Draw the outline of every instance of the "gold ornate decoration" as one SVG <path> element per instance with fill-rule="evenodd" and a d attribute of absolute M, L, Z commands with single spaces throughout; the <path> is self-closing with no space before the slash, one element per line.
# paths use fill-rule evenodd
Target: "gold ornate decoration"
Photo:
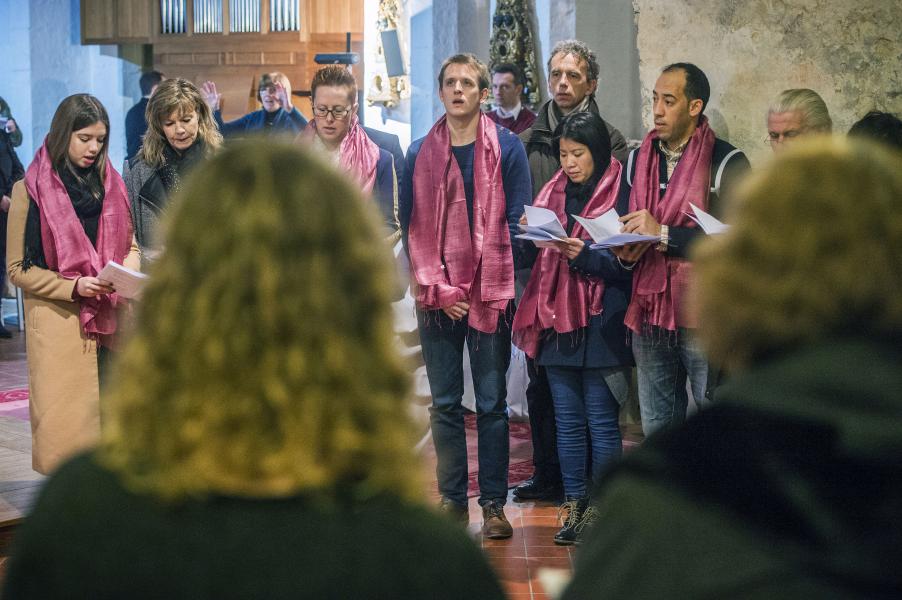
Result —
<path fill-rule="evenodd" d="M 383 45 L 379 39 L 376 60 L 383 65 L 380 73 L 373 76 L 366 98 L 368 105 L 380 104 L 387 108 L 394 108 L 398 106 L 401 100 L 409 98 L 411 92 L 408 75 L 389 77 L 384 68 L 385 59 Z M 400 0 L 380 0 L 378 12 L 377 29 L 380 33 L 391 30 L 397 30 L 400 40 L 405 39 L 406 33 L 400 25 L 401 21 L 402 8 Z"/>
<path fill-rule="evenodd" d="M 490 53 L 490 61 L 492 67 L 502 63 L 513 63 L 523 72 L 524 82 L 523 100 L 526 105 L 535 106 L 540 102 L 539 79 L 536 63 L 536 56 L 530 8 L 530 3 L 525 0 L 498 0 L 493 20 Z"/>

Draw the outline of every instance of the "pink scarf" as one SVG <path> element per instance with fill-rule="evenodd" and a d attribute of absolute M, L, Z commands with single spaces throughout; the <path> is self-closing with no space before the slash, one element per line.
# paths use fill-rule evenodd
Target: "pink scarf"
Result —
<path fill-rule="evenodd" d="M 450 134 L 444 115 L 432 128 L 422 144 L 413 173 L 414 201 L 408 235 L 408 246 L 412 270 L 417 284 L 416 301 L 425 310 L 441 309 L 461 300 L 470 303 L 468 326 L 485 333 L 495 333 L 499 319 L 514 296 L 514 274 L 510 235 L 506 215 L 506 204 L 501 174 L 501 155 L 496 126 L 488 117 L 481 114 L 476 138 L 473 171 L 473 231 L 470 230 L 463 179 L 460 169 L 451 152 Z"/>
<path fill-rule="evenodd" d="M 362 187 L 364 193 L 369 194 L 375 186 L 377 165 L 379 158 L 379 147 L 366 134 L 360 125 L 357 115 L 352 115 L 349 129 L 339 147 L 339 164 L 342 169 L 352 174 Z M 307 124 L 304 135 L 316 135 L 316 120 L 315 118 Z"/>
<path fill-rule="evenodd" d="M 48 268 L 69 279 L 85 276 L 95 277 L 108 261 L 122 262 L 129 253 L 133 234 L 128 198 L 123 180 L 107 160 L 104 181 L 105 194 L 99 219 L 96 247 L 89 240 L 77 215 L 64 185 L 52 164 L 45 141 L 26 172 L 25 185 L 29 196 L 39 209 L 43 250 Z M 117 327 L 116 310 L 119 298 L 116 293 L 97 297 L 80 299 L 80 323 L 87 337 L 98 340 L 102 345 L 109 346 Z"/>
<path fill-rule="evenodd" d="M 708 125 L 706 117 L 702 116 L 681 157 L 668 184 L 665 194 L 660 197 L 659 178 L 659 155 L 652 143 L 658 136 L 654 130 L 646 136 L 639 150 L 635 178 L 629 203 L 630 212 L 646 208 L 663 226 L 696 227 L 695 223 L 686 215 L 691 213 L 690 201 L 707 211 L 711 164 L 715 135 Z M 650 325 L 674 332 L 679 327 L 696 328 L 695 320 L 685 309 L 683 301 L 691 271 L 691 264 L 684 259 L 672 258 L 650 248 L 643 256 L 636 268 L 633 280 L 632 300 L 625 316 L 625 323 L 632 331 L 639 332 Z"/>
<path fill-rule="evenodd" d="M 539 253 L 513 322 L 512 333 L 514 343 L 529 356 L 535 358 L 539 350 L 542 332 L 551 328 L 558 333 L 572 332 L 587 326 L 591 316 L 601 314 L 603 307 L 604 283 L 602 279 L 586 277 L 571 270 L 567 259 L 558 250 L 543 247 Z M 616 205 L 622 169 L 621 163 L 612 157 L 610 163 L 580 215 L 589 219 L 598 217 Z M 569 178 L 560 169 L 551 180 L 544 186 L 535 200 L 533 206 L 549 208 L 554 211 L 561 223 L 566 223 L 565 204 L 565 188 Z M 570 236 L 590 240 L 589 236 L 580 224 L 576 222 Z"/>

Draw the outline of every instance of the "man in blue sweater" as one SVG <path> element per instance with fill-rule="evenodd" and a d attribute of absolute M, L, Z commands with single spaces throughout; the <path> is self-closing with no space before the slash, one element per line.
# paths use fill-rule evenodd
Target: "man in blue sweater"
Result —
<path fill-rule="evenodd" d="M 509 449 L 505 375 L 510 362 L 511 344 L 510 320 L 514 296 L 514 236 L 524 205 L 531 201 L 531 181 L 525 149 L 517 136 L 486 117 L 479 108 L 488 96 L 490 81 L 487 67 L 472 54 L 459 54 L 446 59 L 438 75 L 439 95 L 446 112 L 425 137 L 410 144 L 399 201 L 399 217 L 416 287 L 417 315 L 423 355 L 433 399 L 430 410 L 432 432 L 438 459 L 437 476 L 443 511 L 467 523 L 467 455 L 463 406 L 463 346 L 467 345 L 473 377 L 477 415 L 480 503 L 483 513 L 483 535 L 489 538 L 508 538 L 513 532 L 503 510 L 507 495 Z"/>

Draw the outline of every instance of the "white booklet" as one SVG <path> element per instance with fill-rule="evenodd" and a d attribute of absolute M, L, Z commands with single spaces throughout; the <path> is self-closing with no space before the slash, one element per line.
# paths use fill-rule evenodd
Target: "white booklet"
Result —
<path fill-rule="evenodd" d="M 620 232 L 623 224 L 619 220 L 619 215 L 614 208 L 593 219 L 587 219 L 577 215 L 572 215 L 589 234 L 595 243 L 590 247 L 595 248 L 608 248 L 622 246 L 628 244 L 646 242 L 659 242 L 661 237 Z"/>
<path fill-rule="evenodd" d="M 729 229 L 729 225 L 725 224 L 693 204 L 689 203 L 695 215 L 685 213 L 702 228 L 705 234 L 709 235 L 725 233 Z"/>
<path fill-rule="evenodd" d="M 520 229 L 524 232 L 515 236 L 520 239 L 529 240 L 538 242 L 561 241 L 567 236 L 563 226 L 558 219 L 554 212 L 547 208 L 537 207 L 527 205 L 524 207 L 527 220 L 527 225 L 520 225 Z"/>
<path fill-rule="evenodd" d="M 127 298 L 135 298 L 139 296 L 149 275 L 135 271 L 110 260 L 97 276 L 99 279 L 110 282 L 118 295 Z"/>

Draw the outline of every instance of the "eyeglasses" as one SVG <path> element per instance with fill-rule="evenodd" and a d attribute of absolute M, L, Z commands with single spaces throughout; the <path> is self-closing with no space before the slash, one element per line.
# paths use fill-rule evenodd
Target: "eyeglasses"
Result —
<path fill-rule="evenodd" d="M 337 106 L 330 108 L 323 106 L 313 106 L 313 112 L 316 117 L 324 118 L 328 115 L 331 114 L 334 119 L 338 120 L 342 120 L 348 117 L 351 112 L 351 107 Z"/>
<path fill-rule="evenodd" d="M 764 141 L 765 144 L 770 145 L 784 143 L 790 141 L 806 132 L 803 128 L 800 130 L 790 130 L 780 133 L 773 132 L 768 134 L 768 136 Z"/>

